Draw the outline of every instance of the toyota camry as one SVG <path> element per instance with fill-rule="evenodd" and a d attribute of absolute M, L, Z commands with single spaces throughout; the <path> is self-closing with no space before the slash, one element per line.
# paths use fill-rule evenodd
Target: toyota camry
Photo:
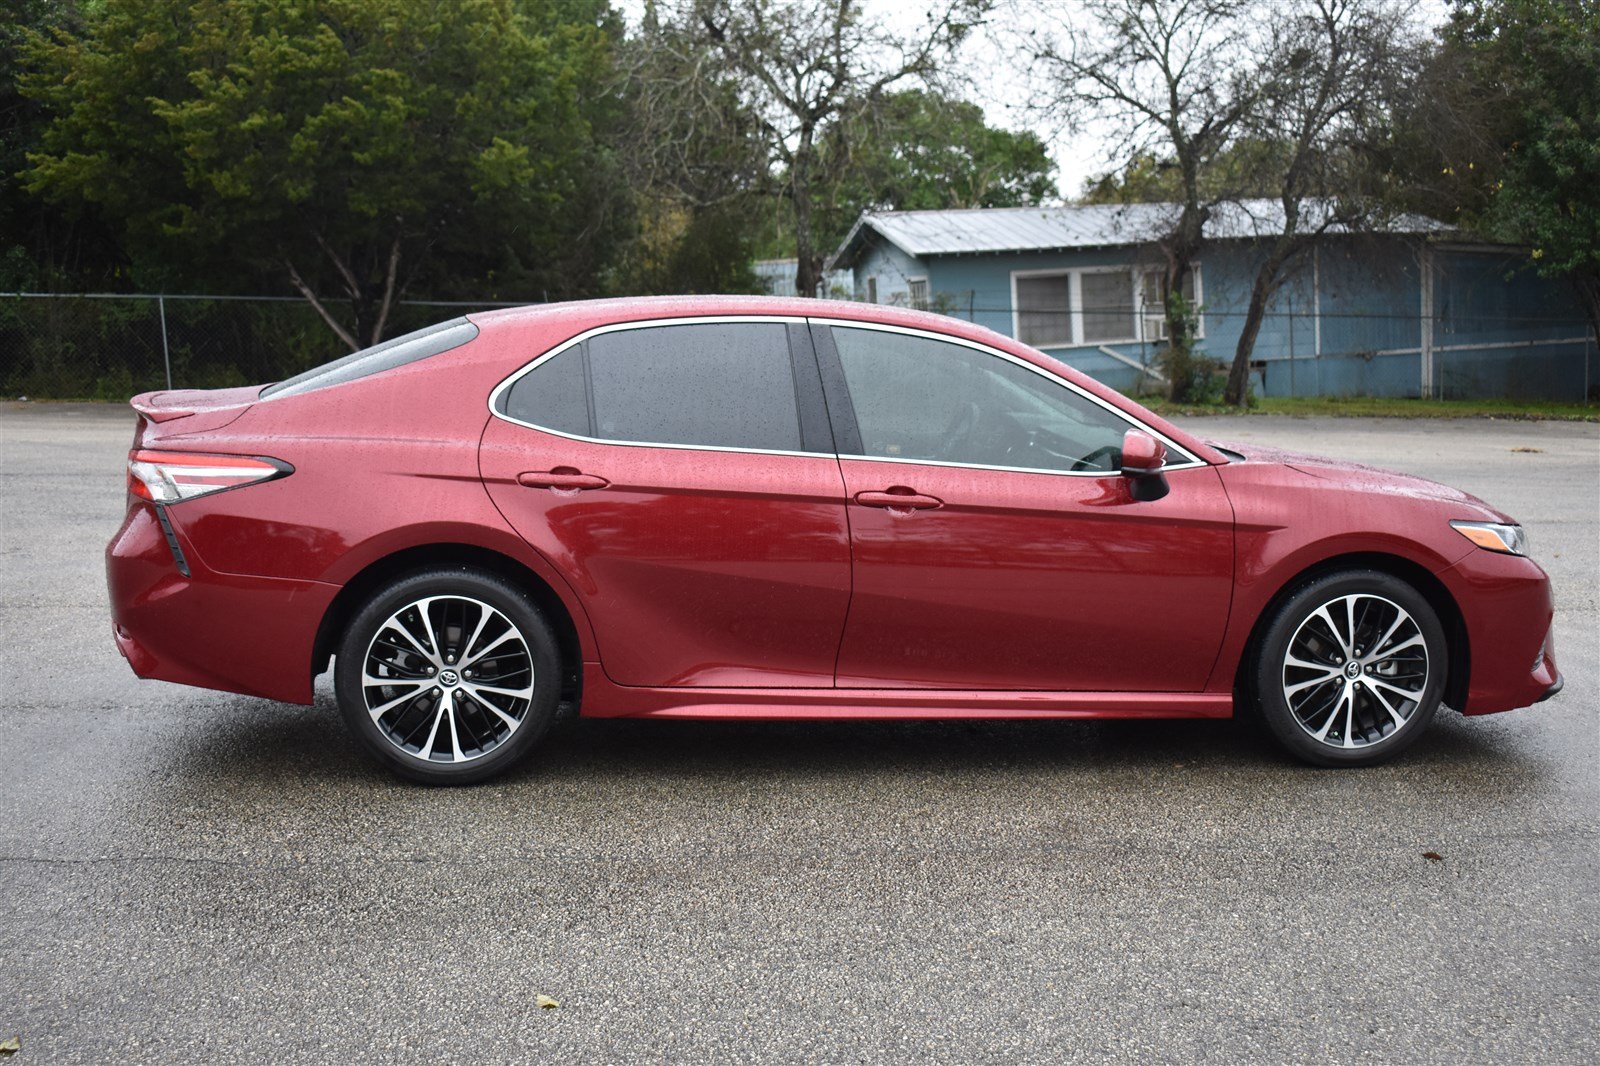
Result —
<path fill-rule="evenodd" d="M 386 342 L 269 386 L 137 396 L 125 519 L 106 551 L 115 642 L 138 676 L 304 704 L 330 663 L 338 708 L 360 744 L 399 774 L 430 783 L 477 782 L 516 764 L 563 715 L 694 719 L 1219 718 L 1250 709 L 1295 756 L 1321 766 L 1367 765 L 1395 755 L 1421 737 L 1441 704 L 1469 716 L 1525 707 L 1557 692 L 1550 586 L 1516 521 L 1475 497 L 1422 479 L 1332 460 L 1198 439 L 1045 354 L 956 318 L 872 305 L 733 297 L 580 302 L 468 315 Z"/>

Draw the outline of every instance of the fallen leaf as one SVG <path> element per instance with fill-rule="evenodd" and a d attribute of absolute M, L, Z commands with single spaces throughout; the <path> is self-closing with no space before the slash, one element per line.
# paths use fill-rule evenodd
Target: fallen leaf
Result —
<path fill-rule="evenodd" d="M 1513 453 L 1543 453 L 1543 449 L 1525 446 L 1519 446 L 1509 449 Z"/>
<path fill-rule="evenodd" d="M 1443 861 L 1443 856 L 1436 852 L 1432 851 L 1427 851 L 1422 853 L 1424 858 L 1434 862 L 1439 862 Z"/>
<path fill-rule="evenodd" d="M 20 1051 L 20 1037 L 13 1036 L 0 1042 L 0 1057 L 8 1057 Z"/>
<path fill-rule="evenodd" d="M 543 1009 L 553 1009 L 559 1007 L 559 1002 L 555 999 L 542 993 L 535 996 L 535 1002 L 537 1006 Z"/>

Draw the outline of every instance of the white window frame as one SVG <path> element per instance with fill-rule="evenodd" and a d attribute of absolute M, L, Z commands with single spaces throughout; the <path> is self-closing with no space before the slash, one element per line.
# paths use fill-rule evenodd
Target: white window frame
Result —
<path fill-rule="evenodd" d="M 913 309 L 926 311 L 930 309 L 932 305 L 931 287 L 928 286 L 929 279 L 927 275 L 907 276 L 907 305 Z M 914 288 L 918 284 L 924 285 L 924 294 L 922 302 L 918 303 Z"/>
<path fill-rule="evenodd" d="M 1017 283 L 1019 278 L 1064 277 L 1068 278 L 1070 338 L 1069 343 L 1044 346 L 1040 350 L 1059 350 L 1069 348 L 1096 348 L 1103 345 L 1134 344 L 1141 342 L 1143 268 L 1133 264 L 1095 266 L 1014 271 L 1010 272 L 1010 284 L 1012 315 L 1012 337 L 1022 342 L 1020 324 L 1021 309 Z M 1130 274 L 1130 303 L 1134 325 L 1133 335 L 1119 338 L 1084 340 L 1083 320 L 1082 277 L 1087 274 L 1102 274 L 1125 273 Z"/>
<path fill-rule="evenodd" d="M 1159 266 L 1138 267 L 1139 283 L 1136 288 L 1136 297 L 1138 309 L 1138 319 L 1142 340 L 1148 343 L 1159 343 L 1166 340 L 1164 314 L 1160 315 L 1162 324 L 1154 335 L 1149 335 L 1145 329 L 1146 319 L 1152 312 L 1148 311 L 1144 298 L 1143 278 L 1152 273 L 1161 273 L 1166 268 Z M 1204 286 L 1202 264 L 1194 261 L 1189 268 L 1194 281 L 1194 305 L 1196 312 L 1196 340 L 1205 339 Z"/>

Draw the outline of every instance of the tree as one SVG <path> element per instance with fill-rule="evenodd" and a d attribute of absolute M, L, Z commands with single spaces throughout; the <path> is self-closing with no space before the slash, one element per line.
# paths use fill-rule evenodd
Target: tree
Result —
<path fill-rule="evenodd" d="M 810 3 L 785 3 L 780 0 L 682 0 L 663 23 L 663 39 L 680 42 L 694 60 L 681 63 L 643 92 L 657 104 L 687 118 L 691 129 L 702 129 L 731 115 L 752 121 L 763 156 L 762 175 L 789 204 L 798 263 L 797 292 L 814 296 L 820 282 L 823 257 L 818 237 L 819 211 L 852 172 L 862 130 L 870 129 L 894 86 L 936 80 L 941 62 L 965 38 L 989 0 L 948 0 L 918 36 L 900 36 L 863 17 L 854 0 L 816 0 Z"/>
<path fill-rule="evenodd" d="M 1531 263 L 1543 276 L 1567 278 L 1578 295 L 1595 337 L 1600 338 L 1600 145 L 1600 7 L 1587 0 L 1458 0 L 1435 45 L 1414 64 L 1418 76 L 1396 87 L 1394 133 L 1386 145 L 1393 196 L 1402 206 L 1430 213 L 1494 239 L 1528 245 Z"/>
<path fill-rule="evenodd" d="M 110 288 L 127 261 L 112 235 L 94 213 L 52 205 L 26 195 L 20 175 L 27 165 L 27 153 L 37 151 L 49 118 L 40 105 L 22 94 L 18 82 L 27 43 L 39 34 L 61 29 L 70 31 L 82 23 L 77 0 L 19 0 L 0 12 L 0 289 Z"/>
<path fill-rule="evenodd" d="M 1249 365 L 1269 301 L 1319 238 L 1333 228 L 1354 229 L 1366 224 L 1378 201 L 1359 188 L 1367 164 L 1363 149 L 1375 126 L 1387 118 L 1382 91 L 1406 33 L 1398 9 L 1361 0 L 1310 0 L 1302 8 L 1286 11 L 1272 22 L 1258 77 L 1262 89 L 1242 122 L 1250 137 L 1241 146 L 1260 146 L 1246 160 L 1273 189 L 1279 216 L 1253 281 L 1249 302 L 1224 392 L 1224 403 L 1237 406 L 1247 404 Z"/>
<path fill-rule="evenodd" d="M 104 0 L 80 31 L 35 37 L 23 86 L 52 116 L 26 176 L 28 188 L 56 203 L 91 206 L 120 225 L 126 247 L 139 248 L 143 272 L 159 280 L 216 285 L 218 278 L 293 286 L 352 350 L 383 338 L 395 301 L 415 285 L 428 284 L 437 296 L 465 290 L 474 298 L 590 291 L 603 263 L 595 251 L 617 216 L 615 183 L 604 180 L 610 164 L 593 137 L 615 103 L 604 91 L 616 26 L 603 0 L 569 0 L 561 5 L 485 0 Z M 341 315 L 329 292 L 339 292 L 349 311 Z"/>
<path fill-rule="evenodd" d="M 1174 400 L 1185 401 L 1196 382 L 1191 348 L 1193 308 L 1182 296 L 1183 283 L 1204 243 L 1206 225 L 1217 205 L 1235 194 L 1207 183 L 1218 159 L 1228 152 L 1262 90 L 1254 74 L 1252 20 L 1244 0 L 1083 0 L 1079 14 L 1066 20 L 1060 34 L 1029 28 L 1017 43 L 1017 54 L 1042 81 L 1036 107 L 1068 129 L 1097 123 L 1116 145 L 1115 154 L 1136 163 L 1153 158 L 1171 160 L 1175 210 L 1161 232 L 1150 235 L 1165 260 L 1161 289 L 1169 339 L 1163 357 Z"/>
<path fill-rule="evenodd" d="M 821 144 L 821 154 L 848 153 L 851 163 L 842 180 L 829 190 L 818 227 L 825 248 L 835 246 L 862 211 L 1008 207 L 1034 205 L 1057 196 L 1047 145 L 1037 134 L 989 127 L 978 105 L 922 88 L 888 94 L 873 114 L 857 117 L 863 128 L 834 127 Z"/>

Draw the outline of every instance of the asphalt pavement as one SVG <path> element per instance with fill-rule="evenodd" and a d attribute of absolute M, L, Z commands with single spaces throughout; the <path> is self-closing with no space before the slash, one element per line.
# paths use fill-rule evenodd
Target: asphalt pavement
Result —
<path fill-rule="evenodd" d="M 1443 711 L 1430 735 L 1397 762 L 1372 770 L 1306 769 L 1241 722 L 783 724 L 580 722 L 510 777 L 476 789 L 432 790 L 404 784 L 368 763 L 338 723 L 325 677 L 312 709 L 134 679 L 110 641 L 101 551 L 120 520 L 131 412 L 113 407 L 1 404 L 0 421 L 0 1038 L 20 1036 L 19 1062 L 417 1062 L 717 1060 L 1596 1062 L 1600 774 L 1600 425 L 1260 418 L 1192 420 L 1201 434 L 1349 457 L 1438 479 L 1479 494 L 1523 520 L 1558 592 L 1557 651 L 1567 690 L 1542 706 L 1471 721 Z"/>

